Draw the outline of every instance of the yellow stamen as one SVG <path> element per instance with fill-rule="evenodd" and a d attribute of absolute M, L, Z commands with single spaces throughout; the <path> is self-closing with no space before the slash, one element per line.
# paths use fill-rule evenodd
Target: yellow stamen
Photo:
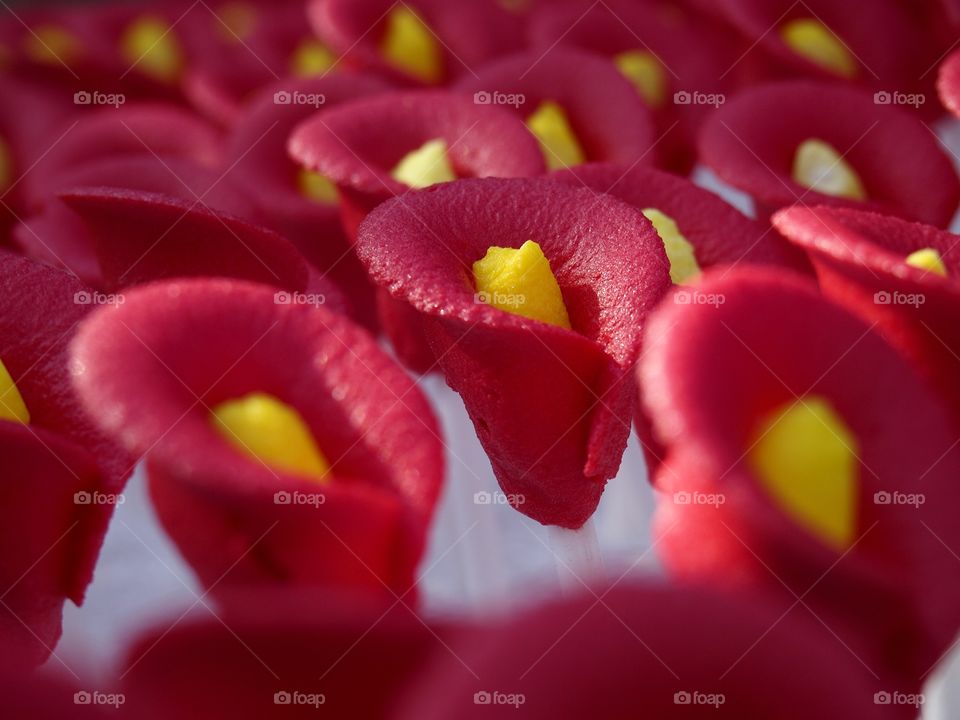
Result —
<path fill-rule="evenodd" d="M 336 204 L 339 200 L 338 192 L 334 183 L 320 173 L 302 168 L 298 174 L 298 184 L 301 194 L 311 200 L 325 204 Z"/>
<path fill-rule="evenodd" d="M 25 40 L 25 50 L 27 57 L 35 62 L 47 64 L 69 64 L 79 58 L 82 52 L 82 45 L 73 33 L 61 27 L 53 25 L 38 26 Z"/>
<path fill-rule="evenodd" d="M 670 276 L 675 285 L 687 283 L 701 273 L 701 269 L 696 259 L 694 247 L 680 231 L 676 222 L 669 216 L 656 209 L 649 208 L 642 211 L 654 226 L 663 243 L 670 265 Z"/>
<path fill-rule="evenodd" d="M 526 120 L 527 126 L 540 142 L 548 168 L 554 170 L 574 166 L 585 162 L 586 156 L 569 121 L 563 107 L 552 101 L 544 101 Z"/>
<path fill-rule="evenodd" d="M 12 377 L 0 359 L 0 420 L 16 422 L 27 425 L 30 421 L 30 414 L 18 389 Z"/>
<path fill-rule="evenodd" d="M 145 16 L 128 25 L 121 39 L 121 47 L 124 58 L 141 71 L 160 80 L 169 82 L 175 80 L 183 69 L 184 61 L 183 52 L 171 26 L 158 17 Z"/>
<path fill-rule="evenodd" d="M 867 194 L 858 175 L 851 165 L 844 160 L 834 147 L 824 141 L 816 139 L 809 139 L 801 144 L 795 154 L 793 166 L 793 179 L 798 184 L 824 194 L 856 200 L 867 200 Z"/>
<path fill-rule="evenodd" d="M 441 82 L 444 70 L 441 47 L 430 29 L 419 16 L 406 6 L 401 3 L 388 14 L 386 31 L 382 43 L 382 51 L 385 59 L 400 70 L 431 84 Z"/>
<path fill-rule="evenodd" d="M 329 465 L 317 445 L 307 425 L 295 409 L 270 395 L 262 393 L 253 393 L 242 398 L 221 403 L 212 410 L 212 421 L 216 430 L 229 442 L 239 450 L 278 471 L 298 475 L 322 482 L 328 482 Z"/>
<path fill-rule="evenodd" d="M 755 444 L 748 454 L 749 463 L 767 491 L 790 517 L 831 546 L 843 550 L 854 540 L 857 524 L 857 499 L 859 493 L 857 447 L 855 437 L 843 420 L 822 397 L 810 396 L 795 404 L 777 411 L 760 426 Z"/>
<path fill-rule="evenodd" d="M 416 189 L 424 188 L 438 183 L 454 181 L 458 178 L 449 160 L 447 144 L 443 139 L 438 138 L 429 141 L 419 148 L 405 155 L 395 167 L 391 174 L 394 179 Z"/>
<path fill-rule="evenodd" d="M 330 70 L 336 61 L 334 54 L 323 44 L 315 40 L 307 40 L 300 44 L 294 52 L 291 63 L 291 68 L 294 75 L 304 77 L 322 74 Z"/>
<path fill-rule="evenodd" d="M 634 50 L 621 53 L 613 59 L 619 69 L 634 85 L 647 104 L 655 108 L 662 107 L 667 99 L 668 89 L 668 82 L 662 64 L 650 51 Z"/>
<path fill-rule="evenodd" d="M 858 72 L 858 64 L 854 56 L 838 37 L 824 24 L 812 18 L 792 20 L 781 27 L 780 33 L 783 40 L 792 51 L 821 67 L 845 78 L 854 78 Z"/>
<path fill-rule="evenodd" d="M 472 267 L 478 300 L 508 312 L 569 329 L 571 326 L 560 288 L 550 266 L 539 245 L 529 239 L 518 249 L 491 246 L 483 258 L 473 263 Z"/>
<path fill-rule="evenodd" d="M 946 277 L 948 274 L 946 267 L 939 252 L 933 248 L 925 248 L 916 251 L 908 255 L 905 261 L 908 265 Z"/>

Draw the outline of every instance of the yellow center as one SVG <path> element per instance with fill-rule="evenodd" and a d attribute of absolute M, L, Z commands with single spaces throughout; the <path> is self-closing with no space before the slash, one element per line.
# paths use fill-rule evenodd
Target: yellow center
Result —
<path fill-rule="evenodd" d="M 448 150 L 446 142 L 442 139 L 438 138 L 427 142 L 419 148 L 405 155 L 390 173 L 394 179 L 416 189 L 424 188 L 438 183 L 454 181 L 457 177 L 448 157 Z"/>
<path fill-rule="evenodd" d="M 676 222 L 669 216 L 656 209 L 649 208 L 642 211 L 654 226 L 663 243 L 670 265 L 670 276 L 674 284 L 685 284 L 700 274 L 701 269 L 696 259 L 694 247 L 684 236 L 680 231 Z"/>
<path fill-rule="evenodd" d="M 121 37 L 121 47 L 124 58 L 143 72 L 162 81 L 173 81 L 178 77 L 184 65 L 183 52 L 172 28 L 161 19 L 153 16 L 145 16 L 130 24 Z"/>
<path fill-rule="evenodd" d="M 519 249 L 495 247 L 490 247 L 483 258 L 473 263 L 472 267 L 478 300 L 508 312 L 571 330 L 569 318 L 560 289 L 549 263 L 537 242 L 528 240 Z"/>
<path fill-rule="evenodd" d="M 224 438 L 242 452 L 259 460 L 269 467 L 281 472 L 302 476 L 321 482 L 328 482 L 329 465 L 314 440 L 308 427 L 295 409 L 270 395 L 262 393 L 254 393 L 241 398 L 224 402 L 213 409 L 211 418 L 215 428 Z"/>
<path fill-rule="evenodd" d="M 14 381 L 2 361 L 0 359 L 0 420 L 10 421 L 25 424 L 30 423 L 30 414 Z"/>
<path fill-rule="evenodd" d="M 856 439 L 842 419 L 823 398 L 811 396 L 776 412 L 760 426 L 755 444 L 748 454 L 748 461 L 766 490 L 791 518 L 831 546 L 841 550 L 847 548 L 854 539 L 857 524 L 858 466 Z"/>
<path fill-rule="evenodd" d="M 585 162 L 586 156 L 570 124 L 564 109 L 558 104 L 552 101 L 545 101 L 527 118 L 526 123 L 531 132 L 537 137 L 541 145 L 548 168 L 554 170 L 574 166 Z"/>
<path fill-rule="evenodd" d="M 335 184 L 323 175 L 314 171 L 305 169 L 301 169 L 298 175 L 298 186 L 301 194 L 311 200 L 325 204 L 334 204 L 338 202 L 339 198 Z"/>
<path fill-rule="evenodd" d="M 856 200 L 867 200 L 867 194 L 858 175 L 851 165 L 844 160 L 834 147 L 824 141 L 810 138 L 799 146 L 794 157 L 793 170 L 793 178 L 796 183 L 802 186 L 824 194 Z"/>
<path fill-rule="evenodd" d="M 792 51 L 824 69 L 846 78 L 854 78 L 858 72 L 857 60 L 839 38 L 824 24 L 812 18 L 792 20 L 781 27 L 780 31 L 782 39 Z"/>
<path fill-rule="evenodd" d="M 948 274 L 946 267 L 939 252 L 933 248 L 925 248 L 916 251 L 907 256 L 904 262 L 914 267 L 946 277 Z"/>
<path fill-rule="evenodd" d="M 13 163 L 7 143 L 0 137 L 0 192 L 4 191 L 10 186 L 13 181 L 13 174 L 14 172 Z"/>
<path fill-rule="evenodd" d="M 68 64 L 76 59 L 81 55 L 82 45 L 72 33 L 64 28 L 53 25 L 46 25 L 35 28 L 25 41 L 25 51 L 28 57 L 35 62 L 47 64 Z"/>
<path fill-rule="evenodd" d="M 315 40 L 307 40 L 300 44 L 295 50 L 291 60 L 291 69 L 294 75 L 305 77 L 322 74 L 328 71 L 336 61 L 334 54 L 323 44 Z"/>
<path fill-rule="evenodd" d="M 668 87 L 667 78 L 661 63 L 650 51 L 632 50 L 617 55 L 614 60 L 621 73 L 627 77 L 634 85 L 647 104 L 655 108 L 662 107 L 667 99 Z"/>
<path fill-rule="evenodd" d="M 228 42 L 235 43 L 245 40 L 251 35 L 256 24 L 257 16 L 255 8 L 246 2 L 228 2 L 219 7 L 216 12 L 218 20 L 216 27 L 221 36 Z"/>
<path fill-rule="evenodd" d="M 427 83 L 435 84 L 442 80 L 444 68 L 441 47 L 432 32 L 419 16 L 405 5 L 401 4 L 390 11 L 381 47 L 384 58 L 395 67 Z"/>

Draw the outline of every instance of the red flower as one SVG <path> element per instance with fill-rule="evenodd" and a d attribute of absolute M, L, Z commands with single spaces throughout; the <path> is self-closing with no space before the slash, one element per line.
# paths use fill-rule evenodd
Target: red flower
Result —
<path fill-rule="evenodd" d="M 341 226 L 338 202 L 323 202 L 307 196 L 298 180 L 299 167 L 286 153 L 287 140 L 295 126 L 321 108 L 327 109 L 340 103 L 385 90 L 386 84 L 372 77 L 332 75 L 320 78 L 278 81 L 257 94 L 237 120 L 228 137 L 226 159 L 228 178 L 246 188 L 257 211 L 265 224 L 291 240 L 313 265 L 337 284 L 350 299 L 354 315 L 371 327 L 375 325 L 372 289 Z"/>
<path fill-rule="evenodd" d="M 346 304 L 338 289 L 309 266 L 299 252 L 285 239 L 266 229 L 204 207 L 196 200 L 183 200 L 159 194 L 108 188 L 89 188 L 62 193 L 61 197 L 66 206 L 73 211 L 94 242 L 104 287 L 112 291 L 159 279 L 202 276 L 225 277 L 259 282 L 292 292 L 304 292 L 321 296 L 320 302 L 339 312 L 345 312 Z"/>
<path fill-rule="evenodd" d="M 410 587 L 442 479 L 443 456 L 434 415 L 407 375 L 378 348 L 372 338 L 337 314 L 304 304 L 310 299 L 239 281 L 204 279 L 152 284 L 128 291 L 123 306 L 98 313 L 83 325 L 73 350 L 77 386 L 90 414 L 137 455 L 146 453 L 150 488 L 160 520 L 210 590 L 243 584 L 271 582 L 340 586 L 375 594 L 406 591 Z M 300 417 L 304 434 L 313 437 L 331 468 L 323 483 L 251 458 L 223 437 L 211 414 L 223 404 L 255 393 L 268 394 Z"/>
<path fill-rule="evenodd" d="M 609 57 L 633 72 L 643 72 L 638 88 L 657 123 L 660 153 L 667 165 L 682 172 L 690 171 L 696 161 L 695 144 L 696 131 L 704 119 L 734 88 L 742 67 L 736 62 L 743 49 L 737 36 L 720 23 L 706 21 L 696 13 L 681 7 L 611 0 L 600 4 L 582 6 L 571 3 L 549 4 L 532 14 L 530 32 L 534 46 L 546 50 L 558 45 L 577 47 Z M 697 93 L 696 103 L 691 93 Z"/>
<path fill-rule="evenodd" d="M 657 156 L 655 149 L 656 134 L 652 114 L 630 82 L 606 59 L 591 53 L 568 48 L 556 48 L 548 52 L 528 51 L 496 60 L 478 69 L 476 75 L 465 76 L 458 81 L 455 89 L 474 96 L 476 101 L 502 105 L 527 120 L 545 102 L 557 103 L 563 111 L 587 161 L 618 162 L 627 166 L 639 163 L 655 164 Z"/>
<path fill-rule="evenodd" d="M 383 94 L 346 103 L 311 117 L 296 128 L 289 142 L 290 153 L 299 163 L 331 180 L 339 190 L 345 226 L 351 237 L 367 212 L 391 197 L 406 192 L 410 187 L 390 176 L 391 171 L 407 154 L 434 139 L 445 140 L 450 162 L 458 177 L 520 177 L 537 175 L 543 171 L 543 159 L 536 141 L 523 124 L 505 110 L 476 104 L 469 99 L 443 91 L 411 91 Z"/>
<path fill-rule="evenodd" d="M 713 4 L 713 9 L 743 33 L 751 46 L 744 61 L 751 61 L 750 53 L 762 53 L 768 75 L 802 75 L 823 80 L 847 80 L 881 90 L 906 92 L 916 88 L 918 79 L 935 60 L 936 55 L 930 58 L 923 30 L 905 5 L 892 0 L 852 0 L 840 3 L 823 0 L 796 3 L 791 0 L 722 0 Z M 819 32 L 825 39 L 817 42 L 808 30 L 805 43 L 803 33 L 790 25 L 802 21 L 819 27 Z M 823 49 L 811 52 L 811 46 L 833 45 L 833 52 L 823 54 Z M 837 111 L 827 108 L 827 114 L 834 115 Z"/>
<path fill-rule="evenodd" d="M 395 299 L 411 305 L 422 317 L 422 327 L 449 385 L 460 393 L 505 494 L 518 499 L 516 509 L 543 523 L 579 528 L 594 512 L 607 479 L 615 476 L 628 436 L 635 403 L 631 369 L 638 356 L 645 314 L 669 288 L 668 266 L 662 243 L 648 221 L 636 210 L 608 196 L 546 180 L 464 180 L 407 195 L 378 208 L 360 228 L 357 251 L 373 279 Z M 540 244 L 560 287 L 573 330 L 521 317 L 479 302 L 469 269 L 492 246 L 515 248 L 531 239 Z"/>
<path fill-rule="evenodd" d="M 408 84 L 439 84 L 470 73 L 480 64 L 489 59 L 523 47 L 523 26 L 519 17 L 511 13 L 495 0 L 415 0 L 398 4 L 390 0 L 311 0 L 306 7 L 315 32 L 349 68 L 376 71 L 391 79 Z M 391 62 L 383 48 L 395 13 L 414 14 L 425 26 L 421 31 L 431 55 L 436 54 L 436 73 L 413 72 L 408 63 L 415 62 L 408 52 L 401 62 Z"/>
<path fill-rule="evenodd" d="M 322 715 L 329 718 L 389 718 L 399 697 L 432 654 L 445 653 L 447 628 L 429 626 L 399 601 L 389 606 L 328 593 L 265 591 L 231 593 L 223 598 L 224 606 L 215 619 L 200 611 L 176 624 L 161 625 L 145 633 L 127 650 L 122 689 L 132 716 L 146 720 L 175 717 L 187 720 L 228 716 L 239 720 L 287 715 L 297 717 Z"/>
<path fill-rule="evenodd" d="M 121 154 L 87 164 L 83 163 L 57 173 L 47 188 L 49 195 L 34 204 L 32 213 L 22 216 L 22 220 L 13 230 L 13 239 L 25 253 L 50 264 L 63 266 L 89 284 L 101 288 L 105 283 L 97 254 L 98 240 L 92 236 L 82 217 L 69 208 L 60 195 L 64 191 L 75 193 L 82 189 L 111 187 L 162 195 L 182 200 L 199 208 L 212 207 L 229 215 L 240 216 L 251 215 L 251 199 L 228 179 L 216 171 L 185 158 Z M 104 247 L 112 241 L 127 241 L 114 235 L 114 229 L 107 225 L 101 228 Z M 149 241 L 162 240 L 161 230 L 157 230 Z M 143 236 L 142 228 L 135 235 Z"/>
<path fill-rule="evenodd" d="M 0 644 L 6 660 L 15 665 L 37 664 L 48 655 L 60 636 L 62 605 L 67 598 L 80 605 L 93 573 L 93 568 L 114 504 L 108 500 L 116 497 L 133 467 L 132 461 L 88 421 L 71 388 L 66 348 L 79 322 L 91 309 L 91 290 L 64 273 L 3 252 L 0 256 L 0 294 L 5 299 L 0 316 L 0 360 L 16 387 L 0 391 L 4 410 L 15 407 L 18 393 L 30 417 L 27 423 L 0 418 L 0 455 L 3 459 L 2 507 L 4 511 L 0 543 L 0 584 L 5 589 L 0 602 Z"/>
<path fill-rule="evenodd" d="M 898 108 L 876 103 L 870 94 L 824 83 L 793 82 L 767 85 L 744 92 L 709 119 L 702 132 L 700 146 L 703 161 L 728 182 L 754 196 L 760 215 L 766 215 L 781 207 L 797 203 L 842 205 L 887 211 L 911 219 L 945 227 L 949 223 L 960 199 L 960 182 L 949 159 L 940 148 L 936 137 L 922 122 Z M 827 143 L 841 159 L 831 158 L 816 169 L 830 174 L 846 164 L 859 178 L 864 199 L 820 192 L 795 180 L 798 149 L 810 139 Z"/>
<path fill-rule="evenodd" d="M 960 288 L 953 276 L 960 270 L 956 246 L 960 238 L 931 226 L 912 223 L 888 216 L 839 208 L 789 208 L 774 216 L 775 226 L 787 239 L 807 251 L 814 265 L 822 289 L 830 297 L 878 325 L 878 329 L 927 375 L 933 379 L 942 395 L 960 414 L 960 379 L 957 372 L 957 354 L 960 349 Z M 947 277 L 909 265 L 906 260 L 911 253 L 929 248 L 937 251 L 947 269 Z"/>
<path fill-rule="evenodd" d="M 709 580 L 739 589 L 760 588 L 788 609 L 802 604 L 874 672 L 888 671 L 914 688 L 953 640 L 960 620 L 957 602 L 958 584 L 951 548 L 960 547 L 954 515 L 960 459 L 946 410 L 904 359 L 863 321 L 819 296 L 812 285 L 786 273 L 755 268 L 734 270 L 724 277 L 706 278 L 696 290 L 662 307 L 651 320 L 640 375 L 644 401 L 668 455 L 656 478 L 663 493 L 655 521 L 664 561 L 677 575 Z"/>
<path fill-rule="evenodd" d="M 409 719 L 510 717 L 514 714 L 541 717 L 653 718 L 662 719 L 704 717 L 725 719 L 774 718 L 781 720 L 889 718 L 890 707 L 875 704 L 876 684 L 888 688 L 867 673 L 816 621 L 804 617 L 802 609 L 788 615 L 750 595 L 730 597 L 697 587 L 623 586 L 554 602 L 521 613 L 502 624 L 453 637 L 450 655 L 439 651 L 419 677 L 396 718 Z"/>

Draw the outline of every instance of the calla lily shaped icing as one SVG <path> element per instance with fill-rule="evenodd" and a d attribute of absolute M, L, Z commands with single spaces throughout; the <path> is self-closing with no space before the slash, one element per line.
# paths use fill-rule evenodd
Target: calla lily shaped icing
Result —
<path fill-rule="evenodd" d="M 682 290 L 651 318 L 640 374 L 644 402 L 667 456 L 655 479 L 661 493 L 654 525 L 664 560 L 675 576 L 713 581 L 741 591 L 761 590 L 786 608 L 796 608 L 796 597 L 878 676 L 896 677 L 901 687 L 918 688 L 928 670 L 952 642 L 960 622 L 956 599 L 960 587 L 950 549 L 960 541 L 952 516 L 960 461 L 947 409 L 905 359 L 866 322 L 819 295 L 810 281 L 783 271 L 745 267 L 705 277 L 695 289 Z"/>
<path fill-rule="evenodd" d="M 956 281 L 960 272 L 956 247 L 960 237 L 932 226 L 909 222 L 893 217 L 841 208 L 787 208 L 774 216 L 774 224 L 781 234 L 809 254 L 824 293 L 876 325 L 886 338 L 900 349 L 936 386 L 942 398 L 952 406 L 960 419 L 960 379 L 956 354 L 960 349 L 960 284 Z"/>
<path fill-rule="evenodd" d="M 2 460 L 2 530 L 0 534 L 0 581 L 5 589 L 0 618 L 0 665 L 28 666 L 41 663 L 52 651 L 60 636 L 62 608 L 66 600 L 81 604 L 114 507 L 122 501 L 121 490 L 134 462 L 89 421 L 72 389 L 67 347 L 79 323 L 101 297 L 66 273 L 4 252 L 0 254 L 0 293 L 4 299 L 0 315 L 0 456 Z"/>
<path fill-rule="evenodd" d="M 402 370 L 377 347 L 373 339 L 341 316 L 309 304 L 309 295 L 278 292 L 275 288 L 233 280 L 197 279 L 149 284 L 129 291 L 117 311 L 98 312 L 83 324 L 73 347 L 73 376 L 88 413 L 135 453 L 146 453 L 150 491 L 159 519 L 205 585 L 225 590 L 232 586 L 277 583 L 332 586 L 378 596 L 409 591 L 443 476 L 443 455 L 436 422 L 426 401 Z"/>
<path fill-rule="evenodd" d="M 928 127 L 921 120 L 899 107 L 877 103 L 870 93 L 833 84 L 795 81 L 765 85 L 743 92 L 710 117 L 700 134 L 701 159 L 726 181 L 753 196 L 759 216 L 765 216 L 782 207 L 795 204 L 827 204 L 875 210 L 942 227 L 949 223 L 960 200 L 960 182 L 951 162 Z"/>
<path fill-rule="evenodd" d="M 787 615 L 758 596 L 733 596 L 699 587 L 624 584 L 597 589 L 602 605 L 590 593 L 540 605 L 499 624 L 454 636 L 452 650 L 483 679 L 479 684 L 448 654 L 437 653 L 414 685 L 397 717 L 403 720 L 461 718 L 481 720 L 490 716 L 491 706 L 474 700 L 476 686 L 501 688 L 501 707 L 515 713 L 510 697 L 536 707 L 543 717 L 674 718 L 708 717 L 732 720 L 747 718 L 790 720 L 899 717 L 874 702 L 876 679 L 819 624 L 796 611 Z M 615 689 L 631 687 L 630 693 Z"/>
<path fill-rule="evenodd" d="M 546 180 L 487 179 L 458 181 L 396 199 L 375 210 L 360 228 L 356 249 L 374 281 L 396 300 L 413 308 L 448 384 L 460 393 L 503 490 L 518 510 L 542 523 L 577 529 L 593 514 L 607 480 L 617 473 L 635 406 L 631 367 L 638 357 L 645 316 L 669 288 L 669 267 L 663 245 L 650 222 L 637 210 L 613 198 L 583 188 L 575 189 Z"/>
<path fill-rule="evenodd" d="M 476 75 L 464 76 L 455 86 L 456 90 L 472 96 L 475 102 L 505 107 L 521 117 L 540 142 L 546 163 L 551 170 L 571 167 L 584 162 L 619 162 L 629 166 L 637 163 L 654 164 L 657 157 L 655 148 L 656 134 L 652 113 L 629 80 L 606 58 L 584 50 L 556 47 L 547 52 L 527 51 L 502 58 L 478 68 Z"/>

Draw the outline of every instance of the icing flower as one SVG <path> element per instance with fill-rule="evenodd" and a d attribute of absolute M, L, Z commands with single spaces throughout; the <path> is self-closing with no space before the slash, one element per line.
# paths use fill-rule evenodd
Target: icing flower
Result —
<path fill-rule="evenodd" d="M 337 186 L 346 229 L 352 237 L 367 212 L 394 195 L 456 177 L 520 177 L 540 174 L 544 167 L 538 146 L 526 128 L 504 109 L 476 104 L 469 99 L 443 91 L 408 91 L 382 94 L 345 103 L 310 117 L 293 131 L 288 147 L 292 157 L 307 169 L 320 174 Z"/>
<path fill-rule="evenodd" d="M 877 325 L 878 329 L 933 381 L 944 399 L 960 414 L 960 379 L 957 372 L 957 353 L 960 349 L 960 289 L 955 278 L 960 270 L 956 248 L 960 237 L 937 228 L 873 213 L 830 207 L 798 208 L 782 210 L 774 216 L 774 224 L 781 234 L 808 253 L 825 294 Z"/>
<path fill-rule="evenodd" d="M 913 369 L 872 327 L 820 295 L 808 280 L 776 269 L 742 268 L 712 278 L 708 273 L 696 288 L 680 291 L 651 318 L 640 373 L 643 400 L 667 455 L 655 481 L 661 492 L 654 526 L 664 562 L 679 578 L 708 580 L 741 591 L 761 590 L 787 609 L 802 604 L 878 676 L 885 672 L 913 690 L 953 640 L 960 620 L 956 599 L 959 586 L 951 548 L 960 547 L 953 511 L 960 456 L 946 409 Z"/>
<path fill-rule="evenodd" d="M 399 3 L 388 0 L 311 0 L 307 6 L 312 25 L 318 36 L 348 68 L 375 71 L 401 83 L 435 85 L 472 72 L 478 65 L 491 58 L 523 47 L 523 28 L 520 19 L 494 0 L 415 0 Z"/>
<path fill-rule="evenodd" d="M 472 95 L 475 102 L 505 107 L 521 117 L 540 142 L 547 166 L 551 169 L 570 167 L 588 161 L 621 163 L 628 166 L 642 162 L 653 165 L 656 159 L 654 122 L 650 111 L 632 84 L 607 59 L 589 52 L 559 47 L 546 52 L 528 51 L 499 59 L 478 69 L 476 75 L 464 76 L 455 86 L 458 91 Z"/>
<path fill-rule="evenodd" d="M 410 591 L 442 479 L 444 454 L 431 408 L 406 374 L 379 349 L 372 338 L 341 316 L 312 305 L 311 296 L 239 281 L 206 278 L 153 283 L 124 292 L 125 302 L 115 310 L 98 312 L 82 325 L 72 350 L 74 380 L 88 413 L 136 455 L 146 455 L 149 489 L 161 522 L 209 591 L 253 584 L 318 585 L 379 596 Z"/>
<path fill-rule="evenodd" d="M 402 602 L 378 603 L 327 592 L 309 592 L 301 588 L 296 592 L 272 589 L 234 591 L 218 598 L 223 606 L 213 618 L 203 609 L 173 624 L 174 617 L 142 633 L 126 651 L 122 690 L 128 701 L 126 709 L 144 720 L 170 717 L 201 718 L 226 713 L 237 719 L 272 717 L 277 713 L 277 705 L 296 716 L 303 711 L 336 718 L 389 718 L 399 697 L 431 655 L 448 652 L 444 649 L 445 626 L 430 626 Z"/>
<path fill-rule="evenodd" d="M 529 32 L 535 47 L 548 50 L 557 45 L 577 47 L 608 57 L 632 84 L 656 120 L 659 154 L 668 166 L 683 172 L 689 171 L 695 163 L 695 136 L 700 124 L 733 91 L 741 67 L 735 62 L 742 52 L 736 35 L 718 23 L 708 23 L 698 14 L 680 7 L 611 0 L 605 3 L 582 7 L 574 3 L 549 4 L 532 15 Z"/>
<path fill-rule="evenodd" d="M 60 636 L 62 607 L 66 599 L 81 604 L 113 509 L 134 463 L 90 423 L 71 389 L 67 347 L 79 321 L 93 308 L 94 292 L 65 273 L 6 253 L 0 253 L 0 294 L 4 299 L 0 316 L 0 455 L 3 459 L 3 529 L 0 533 L 0 581 L 5 589 L 0 615 L 0 647 L 4 665 L 27 666 L 40 663 L 49 655 Z"/>
<path fill-rule="evenodd" d="M 373 328 L 375 311 L 372 290 L 341 226 L 337 190 L 329 180 L 296 164 L 286 153 L 287 140 L 295 126 L 322 108 L 327 109 L 344 102 L 385 90 L 386 84 L 372 77 L 337 75 L 327 77 L 283 80 L 265 88 L 252 99 L 229 133 L 226 145 L 227 178 L 245 188 L 262 222 L 293 242 L 317 270 L 333 280 L 349 298 L 354 316 Z"/>
<path fill-rule="evenodd" d="M 624 585 L 599 588 L 592 593 L 539 605 L 496 625 L 458 633 L 450 642 L 454 657 L 438 651 L 416 679 L 396 717 L 401 719 L 486 718 L 500 706 L 502 718 L 519 709 L 540 717 L 669 718 L 711 717 L 726 720 L 753 718 L 791 720 L 893 717 L 886 706 L 875 704 L 876 685 L 890 687 L 868 673 L 819 623 L 805 616 L 802 607 L 788 614 L 750 594 L 734 597 L 701 587 Z"/>
<path fill-rule="evenodd" d="M 418 312 L 424 333 L 449 385 L 461 395 L 504 493 L 517 509 L 542 523 L 577 529 L 593 514 L 607 480 L 616 474 L 629 432 L 635 404 L 631 367 L 638 357 L 645 315 L 669 288 L 668 262 L 662 244 L 649 221 L 637 210 L 609 196 L 548 181 L 525 179 L 463 180 L 400 197 L 376 209 L 361 226 L 356 249 L 374 281 L 394 298 Z"/>
<path fill-rule="evenodd" d="M 960 180 L 933 133 L 918 119 L 895 107 L 876 103 L 868 93 L 824 83 L 790 82 L 765 85 L 745 92 L 721 108 L 705 125 L 700 139 L 701 158 L 726 181 L 754 196 L 760 216 L 791 204 L 831 204 L 880 210 L 942 227 L 949 223 L 960 199 Z"/>
<path fill-rule="evenodd" d="M 32 212 L 22 214 L 21 221 L 13 229 L 12 238 L 24 252 L 46 263 L 64 267 L 90 285 L 101 287 L 105 283 L 97 254 L 98 239 L 92 236 L 82 217 L 69 208 L 60 194 L 85 189 L 109 187 L 158 194 L 180 199 L 201 208 L 214 208 L 229 215 L 240 216 L 251 215 L 249 197 L 220 173 L 186 158 L 120 154 L 90 163 L 80 163 L 55 174 L 47 188 L 49 195 L 32 203 Z M 126 239 L 113 236 L 113 229 L 106 227 L 98 228 L 103 231 L 102 242 Z M 157 231 L 152 240 L 160 240 L 161 231 Z"/>

